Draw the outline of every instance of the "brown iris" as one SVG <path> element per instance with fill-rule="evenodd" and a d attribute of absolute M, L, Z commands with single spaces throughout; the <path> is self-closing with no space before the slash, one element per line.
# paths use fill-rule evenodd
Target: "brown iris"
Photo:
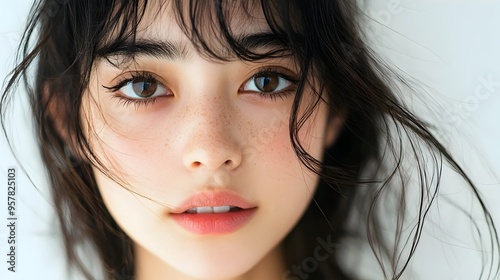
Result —
<path fill-rule="evenodd" d="M 260 91 L 265 92 L 271 92 L 275 91 L 278 86 L 280 81 L 280 77 L 276 74 L 268 73 L 264 73 L 258 75 L 254 77 L 254 83 L 255 85 Z"/>
<path fill-rule="evenodd" d="M 150 97 L 156 92 L 158 86 L 158 82 L 154 80 L 150 79 L 137 79 L 132 82 L 132 87 L 134 91 L 134 92 L 137 96 L 145 98 Z"/>

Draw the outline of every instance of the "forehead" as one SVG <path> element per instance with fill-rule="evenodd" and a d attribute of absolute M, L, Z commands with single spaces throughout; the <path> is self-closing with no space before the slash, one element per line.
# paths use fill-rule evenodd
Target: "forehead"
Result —
<path fill-rule="evenodd" d="M 236 38 L 250 34 L 263 33 L 267 33 L 271 31 L 264 15 L 259 1 L 222 1 L 226 5 L 221 7 L 216 3 L 220 1 L 204 0 L 199 1 L 169 1 L 165 3 L 156 1 L 148 5 L 145 10 L 144 16 L 139 25 L 137 31 L 137 38 L 141 39 L 156 38 L 163 38 L 171 40 L 191 40 L 198 34 L 206 40 L 212 43 L 219 41 L 224 42 L 223 32 L 228 31 L 232 37 Z"/>

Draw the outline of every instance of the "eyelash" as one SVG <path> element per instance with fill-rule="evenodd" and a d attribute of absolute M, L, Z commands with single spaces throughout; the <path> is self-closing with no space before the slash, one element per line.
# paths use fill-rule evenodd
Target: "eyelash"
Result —
<path fill-rule="evenodd" d="M 102 86 L 110 92 L 114 93 L 118 91 L 122 88 L 129 83 L 139 79 L 150 80 L 154 80 L 159 82 L 155 76 L 148 72 L 130 72 L 130 77 L 124 78 L 118 82 L 113 86 L 108 87 L 103 85 Z M 144 98 L 140 98 L 134 99 L 126 97 L 122 95 L 116 95 L 112 96 L 112 99 L 117 99 L 118 104 L 127 107 L 133 104 L 137 109 L 143 106 L 152 105 L 157 102 L 160 97 Z"/>
<path fill-rule="evenodd" d="M 258 95 L 263 98 L 267 98 L 275 102 L 277 98 L 284 99 L 288 96 L 296 92 L 297 88 L 297 83 L 299 82 L 299 78 L 291 75 L 287 73 L 288 71 L 282 68 L 276 67 L 268 67 L 266 68 L 259 69 L 259 71 L 255 73 L 249 78 L 245 82 L 245 83 L 249 80 L 259 75 L 263 75 L 267 74 L 276 75 L 283 78 L 291 83 L 290 88 L 283 91 L 272 93 L 259 92 Z"/>
<path fill-rule="evenodd" d="M 103 85 L 103 87 L 107 89 L 111 92 L 116 92 L 119 90 L 128 83 L 138 79 L 146 79 L 157 80 L 151 73 L 147 72 L 130 72 L 130 78 L 124 78 L 118 82 L 117 83 L 116 85 L 108 87 Z"/>
<path fill-rule="evenodd" d="M 148 98 L 140 99 L 134 99 L 128 98 L 121 96 L 113 96 L 112 99 L 117 99 L 118 104 L 127 107 L 131 105 L 134 105 L 137 109 L 142 106 L 145 106 L 152 105 L 157 102 L 159 97 Z"/>
<path fill-rule="evenodd" d="M 298 78 L 286 73 L 284 69 L 273 67 L 260 69 L 244 82 L 247 83 L 251 79 L 259 75 L 276 75 L 286 80 L 291 83 L 290 87 L 286 90 L 274 93 L 258 92 L 257 93 L 260 97 L 276 101 L 277 98 L 284 99 L 289 95 L 294 93 L 297 89 Z M 148 80 L 154 80 L 159 82 L 155 76 L 148 72 L 131 72 L 129 78 L 124 78 L 112 86 L 102 86 L 110 92 L 116 93 L 122 88 L 129 83 L 139 79 Z M 126 107 L 132 105 L 136 106 L 136 109 L 142 106 L 147 106 L 152 105 L 159 100 L 157 99 L 165 96 L 161 96 L 148 98 L 139 98 L 135 99 L 126 97 L 118 94 L 112 97 L 113 99 L 117 99 L 119 104 Z"/>

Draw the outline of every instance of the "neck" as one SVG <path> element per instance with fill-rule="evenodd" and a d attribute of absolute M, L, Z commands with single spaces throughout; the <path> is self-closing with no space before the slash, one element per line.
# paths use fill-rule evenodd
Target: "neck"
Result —
<path fill-rule="evenodd" d="M 139 245 L 135 244 L 135 262 L 136 280 L 163 279 L 190 280 L 199 280 L 201 279 L 194 278 L 177 270 L 154 255 Z M 258 263 L 248 271 L 238 277 L 229 279 L 202 279 L 205 280 L 252 280 L 275 279 L 282 279 L 283 272 L 286 270 L 281 249 L 279 246 L 278 246 L 271 251 Z"/>

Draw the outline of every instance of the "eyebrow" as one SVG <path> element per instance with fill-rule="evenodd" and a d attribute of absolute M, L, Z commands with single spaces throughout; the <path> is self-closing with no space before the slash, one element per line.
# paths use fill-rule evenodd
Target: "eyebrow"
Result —
<path fill-rule="evenodd" d="M 189 53 L 185 45 L 169 41 L 145 39 L 137 39 L 135 42 L 127 41 L 118 42 L 105 46 L 98 50 L 98 56 L 105 58 L 116 56 L 127 58 L 132 58 L 139 55 L 172 60 L 181 59 L 185 59 Z"/>
<path fill-rule="evenodd" d="M 244 35 L 241 36 L 237 39 L 237 43 L 242 47 L 253 52 L 260 50 L 267 50 L 272 53 L 279 52 L 290 52 L 290 45 L 284 40 L 279 37 L 273 33 L 269 33 L 263 32 L 259 33 Z"/>
<path fill-rule="evenodd" d="M 134 42 L 130 41 L 115 42 L 101 48 L 97 52 L 98 56 L 107 59 L 114 56 L 121 57 L 125 59 L 131 59 L 137 56 L 146 56 L 160 59 L 173 60 L 179 60 L 186 59 L 190 53 L 186 45 L 176 42 L 166 40 L 146 39 L 138 39 Z M 263 50 L 268 54 L 272 55 L 290 53 L 290 46 L 273 33 L 264 33 L 257 33 L 238 36 L 235 41 L 241 47 L 252 52 Z"/>

